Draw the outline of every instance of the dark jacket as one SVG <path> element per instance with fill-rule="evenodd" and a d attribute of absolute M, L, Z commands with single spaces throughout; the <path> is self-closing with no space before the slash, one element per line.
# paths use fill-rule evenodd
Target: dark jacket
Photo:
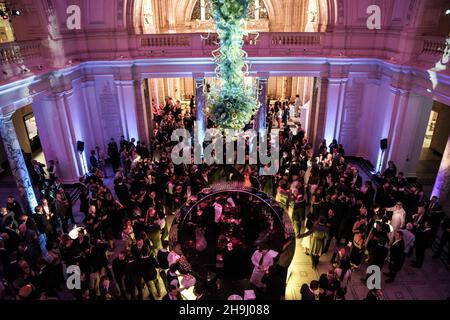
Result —
<path fill-rule="evenodd" d="M 399 271 L 403 265 L 405 259 L 404 246 L 404 240 L 394 242 L 391 246 L 390 253 L 390 262 L 391 268 L 392 268 L 397 271 Z"/>
<path fill-rule="evenodd" d="M 382 269 L 386 258 L 388 255 L 388 250 L 389 249 L 384 246 L 377 244 L 371 248 L 369 255 L 369 259 L 368 264 L 371 265 L 376 265 L 380 267 L 380 269 Z"/>
<path fill-rule="evenodd" d="M 303 284 L 300 291 L 302 297 L 301 300 L 313 301 L 316 300 L 315 295 L 310 289 L 308 285 L 307 284 Z"/>

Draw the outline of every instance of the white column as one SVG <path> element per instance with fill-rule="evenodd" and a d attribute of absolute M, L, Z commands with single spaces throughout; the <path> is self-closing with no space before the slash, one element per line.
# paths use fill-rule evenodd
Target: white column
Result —
<path fill-rule="evenodd" d="M 201 21 L 205 21 L 206 19 L 206 0 L 200 0 L 200 7 Z"/>
<path fill-rule="evenodd" d="M 260 0 L 255 0 L 255 20 L 259 20 L 260 18 Z"/>
<path fill-rule="evenodd" d="M 204 93 L 204 77 L 196 77 L 195 79 L 196 93 L 195 97 L 196 103 L 196 120 L 195 129 L 196 139 L 195 143 L 200 146 L 200 149 L 203 155 L 203 143 L 205 135 L 206 127 L 204 112 L 204 98 L 205 100 Z"/>
<path fill-rule="evenodd" d="M 11 170 L 16 182 L 19 192 L 24 204 L 28 207 L 27 210 L 30 213 L 34 212 L 34 209 L 37 205 L 37 201 L 26 165 L 12 119 L 13 111 L 0 115 L 0 132 Z"/>
<path fill-rule="evenodd" d="M 346 78 L 339 78 L 337 79 L 329 79 L 326 106 L 326 110 L 325 131 L 324 136 L 328 144 L 334 139 L 339 140 L 343 114 L 343 109 L 345 97 L 346 84 L 348 79 Z"/>
<path fill-rule="evenodd" d="M 136 116 L 137 134 L 136 136 L 130 136 L 135 138 L 138 140 L 145 141 L 148 146 L 149 144 L 149 125 L 148 123 L 149 115 L 147 111 L 143 95 L 143 91 L 142 87 L 143 83 L 142 80 L 134 80 L 134 94 L 135 108 L 131 108 L 128 104 L 127 109 L 131 111 L 135 111 L 134 115 Z M 127 119 L 129 127 L 133 124 Z"/>
<path fill-rule="evenodd" d="M 137 98 L 135 90 L 141 89 L 138 83 L 139 88 L 135 88 L 135 82 L 131 80 L 120 81 L 116 80 L 115 83 L 117 90 L 123 132 L 125 137 L 129 139 L 133 138 L 138 139 L 139 135 L 138 126 L 138 122 L 137 109 L 140 105 L 142 108 L 142 104 L 138 104 Z"/>
<path fill-rule="evenodd" d="M 62 183 L 76 183 L 83 172 L 83 167 L 79 166 L 81 158 L 76 149 L 76 142 L 77 138 L 72 135 L 70 126 L 72 126 L 67 116 L 64 93 L 55 94 L 47 96 L 33 102 L 33 110 L 42 144 L 44 154 L 47 160 L 58 160 L 59 177 Z M 85 150 L 85 153 L 90 151 Z"/>
<path fill-rule="evenodd" d="M 358 147 L 356 155 L 370 161 L 372 164 L 376 164 L 379 149 L 379 145 L 377 141 L 378 135 L 374 140 L 375 131 L 370 128 L 371 125 L 378 125 L 378 122 L 375 117 L 380 113 L 378 102 L 382 101 L 379 96 L 379 92 L 380 80 L 370 78 L 366 80 L 361 106 L 361 117 L 359 123 L 359 132 L 358 136 L 359 138 Z"/>
<path fill-rule="evenodd" d="M 160 102 L 159 92 L 158 87 L 158 80 L 156 79 L 151 79 L 152 99 L 153 98 L 157 106 L 159 106 Z"/>
<path fill-rule="evenodd" d="M 89 123 L 89 125 L 92 129 L 92 134 L 91 138 L 94 146 L 98 145 L 102 145 L 105 141 L 105 137 L 103 135 L 103 127 L 101 124 L 101 111 L 97 102 L 97 99 L 94 81 L 88 81 L 82 83 L 82 88 L 84 100 L 84 104 L 83 108 Z"/>
<path fill-rule="evenodd" d="M 402 114 L 398 116 L 399 120 L 397 125 L 398 129 L 392 140 L 393 147 L 390 158 L 396 164 L 398 171 L 403 171 L 406 177 L 416 177 L 416 170 L 419 160 L 426 131 L 426 129 L 430 115 L 433 102 L 431 98 L 427 98 L 410 92 L 405 108 L 399 110 Z"/>
<path fill-rule="evenodd" d="M 311 106 L 309 114 L 308 127 L 308 139 L 312 144 L 313 150 L 317 150 L 318 147 L 321 141 L 324 137 L 325 129 L 327 95 L 328 87 L 328 78 L 317 78 L 317 92 L 313 96 L 311 100 Z"/>
<path fill-rule="evenodd" d="M 267 92 L 268 78 L 266 77 L 261 77 L 257 79 L 258 83 L 258 87 L 259 89 L 258 98 L 259 106 L 260 106 L 257 114 L 256 125 L 257 123 L 256 130 L 261 134 L 263 133 L 262 132 L 266 130 L 267 107 Z"/>
<path fill-rule="evenodd" d="M 66 129 L 66 133 L 67 145 L 69 152 L 73 154 L 77 154 L 76 146 L 78 141 L 82 141 L 87 142 L 83 135 L 81 131 L 82 129 L 84 131 L 85 128 L 81 128 L 82 124 L 80 119 L 78 119 L 77 123 L 74 123 L 73 118 L 70 111 L 74 112 L 82 106 L 78 105 L 78 101 L 74 100 L 74 93 L 72 89 L 67 92 L 62 93 L 63 99 L 63 103 L 58 110 L 63 124 Z M 75 156 L 76 162 L 76 169 L 77 176 L 84 175 L 87 171 L 83 164 L 84 161 L 87 161 L 88 157 L 86 157 L 87 152 L 85 151 L 84 155 L 85 159 L 80 156 Z M 79 130 L 75 131 L 75 126 L 79 126 Z M 103 146 L 103 142 L 102 144 L 99 146 Z"/>
<path fill-rule="evenodd" d="M 379 139 L 388 138 L 388 149 L 384 153 L 383 157 L 381 157 L 382 153 L 380 149 L 379 156 L 379 161 L 381 161 L 383 171 L 386 166 L 388 162 L 396 152 L 396 148 L 398 148 L 398 137 L 401 132 L 404 119 L 408 102 L 409 94 L 410 92 L 407 90 L 398 88 L 390 87 L 390 92 L 388 101 L 386 101 L 388 108 L 386 116 L 386 120 L 383 127 L 384 135 Z"/>

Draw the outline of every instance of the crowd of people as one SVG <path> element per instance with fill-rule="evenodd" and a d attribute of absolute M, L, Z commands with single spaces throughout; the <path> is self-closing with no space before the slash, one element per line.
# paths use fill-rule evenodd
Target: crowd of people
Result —
<path fill-rule="evenodd" d="M 332 300 L 344 299 L 350 275 L 366 261 L 382 268 L 388 258 L 389 271 L 387 281 L 392 282 L 401 270 L 406 256 L 414 251 L 416 259 L 414 266 L 420 268 L 424 261 L 424 253 L 433 241 L 444 216 L 435 196 L 429 202 L 420 186 L 410 186 L 401 172 L 397 172 L 392 162 L 383 174 L 383 181 L 377 189 L 371 181 L 363 181 L 356 166 L 346 163 L 344 156 L 344 148 L 334 140 L 329 146 L 325 139 L 315 151 L 299 124 L 294 133 L 287 125 L 283 112 L 280 121 L 278 115 L 283 106 L 274 106 L 278 127 L 285 121 L 284 129 L 279 132 L 281 155 L 279 172 L 272 176 L 259 176 L 260 164 L 234 166 L 232 172 L 224 165 L 175 165 L 170 159 L 171 149 L 177 143 L 171 142 L 171 133 L 177 128 L 185 128 L 192 132 L 195 120 L 193 106 L 184 113 L 179 102 L 169 98 L 162 106 L 153 105 L 155 134 L 148 145 L 143 141 L 121 137 L 120 141 L 109 140 L 104 156 L 97 148 L 89 153 L 90 174 L 80 178 L 78 185 L 79 200 L 75 201 L 59 182 L 57 175 L 57 162 L 51 162 L 48 177 L 41 165 L 33 161 L 32 170 L 38 174 L 34 180 L 39 192 L 39 204 L 30 214 L 11 195 L 0 212 L 0 299 L 37 300 L 60 299 L 63 289 L 70 287 L 68 291 L 73 298 L 81 300 L 154 299 L 179 300 L 183 286 L 178 279 L 180 274 L 189 275 L 189 264 L 181 246 L 170 247 L 168 241 L 170 224 L 176 212 L 184 203 L 222 177 L 228 180 L 244 181 L 276 198 L 289 213 L 296 234 L 301 240 L 305 252 L 311 256 L 312 267 L 316 268 L 322 255 L 330 250 L 333 239 L 335 244 L 331 261 L 333 267 L 317 281 L 302 287 L 302 299 Z M 251 280 L 263 289 L 280 287 L 279 275 L 271 267 L 276 261 L 266 258 L 271 263 L 265 263 L 266 244 L 261 244 L 251 261 L 255 268 Z M 197 297 L 206 299 L 205 283 L 198 281 L 195 290 Z M 442 246 L 448 238 L 448 218 L 446 218 Z M 108 169 L 105 159 L 111 164 L 114 176 L 107 181 Z M 279 290 L 275 298 L 280 300 L 285 294 Z M 370 292 L 371 297 L 380 298 L 380 292 Z M 77 222 L 74 211 L 82 213 Z M 70 273 L 74 265 L 79 272 Z"/>
<path fill-rule="evenodd" d="M 409 185 L 402 172 L 397 172 L 394 162 L 389 162 L 388 167 L 379 178 L 380 186 L 374 189 L 372 181 L 362 181 L 357 168 L 351 165 L 339 167 L 339 159 L 342 159 L 337 142 L 333 141 L 328 152 L 324 141 L 321 146 L 323 160 L 316 164 L 317 175 L 314 182 L 309 181 L 311 212 L 304 218 L 305 208 L 304 194 L 298 197 L 299 201 L 294 204 L 293 221 L 297 221 L 297 230 L 300 230 L 300 223 L 304 222 L 306 232 L 298 235 L 307 254 L 311 255 L 312 265 L 316 269 L 320 256 L 329 251 L 330 242 L 335 239 L 336 247 L 330 261 L 332 266 L 326 274 L 322 274 L 319 280 L 303 285 L 301 292 L 303 300 L 323 300 L 344 299 L 348 284 L 353 272 L 361 267 L 365 262 L 367 266 L 377 266 L 381 271 L 386 264 L 385 283 L 394 283 L 397 274 L 401 271 L 406 258 L 414 255 L 415 259 L 410 265 L 415 268 L 421 268 L 425 259 L 425 251 L 433 244 L 440 227 L 444 228 L 439 247 L 433 258 L 439 257 L 448 238 L 450 220 L 443 211 L 436 196 L 426 197 L 420 185 Z M 368 291 L 367 300 L 383 299 L 383 292 L 379 288 Z M 367 276 L 360 279 L 366 284 Z"/>

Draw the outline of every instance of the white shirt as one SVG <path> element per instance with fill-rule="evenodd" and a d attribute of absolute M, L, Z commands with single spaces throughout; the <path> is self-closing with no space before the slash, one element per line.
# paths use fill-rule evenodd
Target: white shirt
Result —
<path fill-rule="evenodd" d="M 273 260 L 272 255 L 271 255 L 268 253 L 264 256 L 263 261 L 261 265 L 259 263 L 261 259 L 262 255 L 262 253 L 258 250 L 256 250 L 253 255 L 251 259 L 252 262 L 255 267 L 256 268 L 260 266 L 266 269 L 268 269 L 272 264 L 273 266 Z"/>
<path fill-rule="evenodd" d="M 405 229 L 406 230 L 402 230 L 404 243 L 405 245 L 405 253 L 409 253 L 410 249 L 414 246 L 415 239 L 415 235 L 411 232 L 409 230 Z"/>
<path fill-rule="evenodd" d="M 393 213 L 391 221 L 391 224 L 395 231 L 405 226 L 405 219 L 406 213 L 404 209 L 403 208 L 399 209 L 395 208 L 397 207 L 394 207 L 386 209 L 388 211 L 392 211 Z"/>
<path fill-rule="evenodd" d="M 216 202 L 213 205 L 215 212 L 215 219 L 214 217 L 215 223 L 217 223 L 219 222 L 222 215 L 223 208 L 222 205 Z"/>
<path fill-rule="evenodd" d="M 181 256 L 176 253 L 177 252 L 171 251 L 168 255 L 168 260 L 169 266 L 170 266 L 176 263 L 181 257 Z"/>
<path fill-rule="evenodd" d="M 234 201 L 232 197 L 229 197 L 227 200 L 228 204 L 229 204 L 233 207 L 235 207 L 236 206 Z"/>

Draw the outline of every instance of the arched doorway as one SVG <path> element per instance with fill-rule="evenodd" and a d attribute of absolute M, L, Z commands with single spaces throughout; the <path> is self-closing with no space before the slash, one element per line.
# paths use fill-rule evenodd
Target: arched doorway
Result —
<path fill-rule="evenodd" d="M 208 32 L 213 30 L 213 24 L 210 18 L 208 0 L 134 0 L 128 4 L 127 10 L 128 14 L 128 24 L 130 29 L 134 29 L 135 33 L 143 34 Z M 330 27 L 335 24 L 335 0 L 312 0 L 294 1 L 256 0 L 252 7 L 248 24 L 249 30 L 257 32 L 320 32 L 329 31 Z"/>

